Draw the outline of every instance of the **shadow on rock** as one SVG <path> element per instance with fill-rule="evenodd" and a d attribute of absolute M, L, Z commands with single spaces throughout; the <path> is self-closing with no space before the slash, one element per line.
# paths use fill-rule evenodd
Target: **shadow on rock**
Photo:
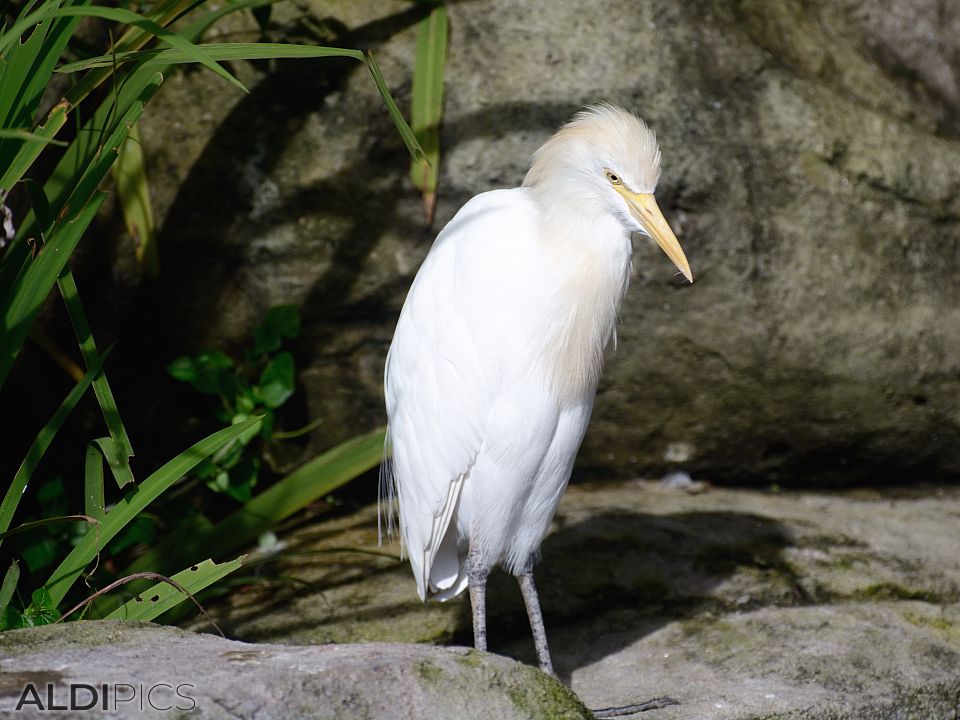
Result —
<path fill-rule="evenodd" d="M 603 513 L 559 528 L 546 539 L 536 576 L 554 660 L 562 679 L 568 683 L 572 672 L 632 644 L 676 617 L 691 617 L 706 610 L 727 606 L 750 607 L 763 603 L 800 604 L 806 596 L 780 552 L 792 542 L 788 530 L 774 520 L 750 514 L 727 512 L 692 512 L 658 516 L 623 511 Z M 512 578 L 498 572 L 491 578 L 488 601 L 490 649 L 536 664 L 520 592 Z M 743 568 L 754 578 L 747 595 L 736 588 L 717 591 Z M 472 643 L 469 605 L 463 606 L 455 640 L 464 644 Z M 588 640 L 573 643 L 563 639 L 569 629 L 578 630 L 570 635 Z"/>

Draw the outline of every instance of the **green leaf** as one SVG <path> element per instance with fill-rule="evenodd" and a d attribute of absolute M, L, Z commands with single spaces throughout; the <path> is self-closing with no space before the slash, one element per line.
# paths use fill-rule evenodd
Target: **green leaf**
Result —
<path fill-rule="evenodd" d="M 169 461 L 140 484 L 127 492 L 125 497 L 108 512 L 102 525 L 90 528 L 83 537 L 52 574 L 45 586 L 48 590 L 55 603 L 59 603 L 87 565 L 95 559 L 100 551 L 111 539 L 151 502 L 192 469 L 203 459 L 214 453 L 248 429 L 249 425 L 243 424 L 222 429 L 195 444 Z"/>
<path fill-rule="evenodd" d="M 97 444 L 89 443 L 86 448 L 85 457 L 84 486 L 84 501 L 85 513 L 99 522 L 103 522 L 105 510 L 105 501 L 102 462 L 103 458 L 100 448 Z"/>
<path fill-rule="evenodd" d="M 131 564 L 127 572 L 161 568 L 166 569 L 190 562 L 200 557 L 224 555 L 255 541 L 263 533 L 271 529 L 274 525 L 380 463 L 383 453 L 385 430 L 381 428 L 370 433 L 342 443 L 301 466 L 295 471 L 253 498 L 240 509 L 216 525 L 191 526 L 183 530 L 176 531 L 151 548 Z"/>
<path fill-rule="evenodd" d="M 101 373 L 93 380 L 93 387 L 111 438 L 111 443 L 99 442 L 117 483 L 120 488 L 135 481 L 129 461 L 134 452 L 110 386 L 105 373 Z M 79 293 L 72 273 L 67 268 L 58 280 L 58 285 L 86 365 L 90 367 L 98 363 L 99 355 L 85 311 L 79 297 Z"/>
<path fill-rule="evenodd" d="M 96 17 L 135 26 L 157 37 L 183 53 L 195 62 L 199 62 L 219 76 L 225 79 L 246 93 L 247 91 L 243 84 L 216 62 L 197 50 L 196 46 L 176 33 L 167 29 L 144 17 L 125 9 L 93 6 L 56 8 L 54 4 L 48 3 L 39 10 L 16 22 L 10 30 L 0 36 L 0 54 L 6 51 L 26 29 L 43 19 L 55 17 Z"/>
<path fill-rule="evenodd" d="M 18 560 L 14 560 L 5 574 L 3 582 L 0 586 L 0 616 L 1 618 L 7 609 L 19 582 L 20 572 Z"/>
<path fill-rule="evenodd" d="M 114 129 L 99 152 L 92 153 L 89 163 L 78 179 L 76 172 L 65 169 L 67 176 L 76 180 L 67 188 L 61 189 L 70 194 L 61 208 L 57 194 L 51 192 L 50 182 L 45 186 L 47 195 L 54 207 L 59 207 L 56 224 L 49 239 L 35 259 L 28 260 L 26 244 L 22 241 L 9 248 L 0 265 L 0 278 L 10 282 L 10 288 L 0 302 L 0 386 L 5 380 L 35 318 L 53 285 L 61 274 L 80 238 L 92 220 L 106 196 L 97 189 L 114 160 L 116 152 L 128 129 L 142 114 L 144 103 L 154 94 L 163 78 L 156 74 L 131 101 L 129 108 L 116 121 Z M 18 239 L 35 227 L 35 223 L 24 222 L 18 233 Z M 77 159 L 79 151 L 69 152 L 79 145 L 75 141 L 64 157 Z M 12 278 L 7 271 L 8 266 L 16 270 Z"/>
<path fill-rule="evenodd" d="M 424 195 L 429 220 L 432 216 L 439 166 L 439 128 L 442 116 L 445 65 L 448 39 L 448 25 L 445 7 L 439 6 L 432 9 L 430 14 L 418 23 L 415 62 L 411 96 L 411 126 L 425 153 L 426 161 L 411 161 L 411 177 L 415 185 Z"/>
<path fill-rule="evenodd" d="M 54 107 L 48 115 L 46 122 L 33 133 L 34 137 L 25 141 L 15 156 L 0 173 L 0 187 L 7 189 L 20 180 L 46 146 L 67 121 L 67 106 L 64 102 Z"/>
<path fill-rule="evenodd" d="M 262 323 L 255 328 L 253 354 L 256 356 L 277 350 L 280 346 L 283 339 L 294 339 L 300 334 L 300 315 L 298 307 L 294 305 L 279 305 L 269 309 Z"/>
<path fill-rule="evenodd" d="M 368 51 L 366 55 L 366 64 L 373 77 L 378 89 L 397 130 L 404 141 L 409 153 L 415 161 L 423 161 L 425 157 L 424 152 L 411 129 L 404 118 L 402 113 L 390 93 L 385 81 L 372 53 Z"/>
<path fill-rule="evenodd" d="M 251 441 L 260 433 L 260 425 L 262 418 L 261 416 L 251 416 L 243 414 L 237 414 L 231 420 L 231 425 L 246 423 L 251 420 L 256 420 L 256 423 L 253 425 L 238 438 L 238 443 L 243 446 L 247 445 Z"/>
<path fill-rule="evenodd" d="M 281 352 L 271 359 L 262 372 L 257 390 L 257 394 L 261 402 L 268 408 L 274 409 L 281 406 L 293 394 L 295 387 L 295 366 L 292 354 L 288 352 Z"/>
<path fill-rule="evenodd" d="M 17 629 L 25 627 L 21 613 L 15 608 L 11 606 L 7 606 L 4 611 L 0 615 L 0 631 L 13 629 Z"/>
<path fill-rule="evenodd" d="M 234 387 L 234 362 L 222 352 L 216 351 L 205 351 L 194 357 L 180 356 L 169 365 L 166 370 L 176 379 L 188 382 L 198 391 L 207 394 L 231 394 Z"/>
<path fill-rule="evenodd" d="M 96 375 L 100 370 L 100 366 L 110 352 L 112 346 L 100 357 L 100 363 L 94 365 L 68 395 L 53 415 L 41 429 L 28 451 L 5 495 L 0 505 L 0 534 L 7 532 L 19 502 L 34 471 L 63 423 L 76 406 Z"/>
<path fill-rule="evenodd" d="M 188 596 L 169 583 L 161 582 L 140 593 L 131 600 L 107 615 L 106 619 L 119 620 L 151 621 L 188 598 Z M 208 559 L 172 576 L 172 580 L 193 595 L 197 593 L 238 569 L 247 556 L 243 555 L 233 561 L 217 564 Z"/>
<path fill-rule="evenodd" d="M 157 246 L 155 240 L 155 226 L 147 179 L 145 161 L 138 123 L 132 127 L 128 136 L 121 147 L 114 169 L 118 199 L 128 232 L 134 244 L 136 257 L 145 275 L 150 278 L 155 279 L 159 277 L 159 260 Z"/>
<path fill-rule="evenodd" d="M 225 61 L 279 59 L 303 59 L 333 57 L 346 57 L 365 63 L 365 58 L 362 52 L 350 49 L 307 45 L 264 43 L 206 43 L 192 46 L 197 52 L 209 61 Z M 116 53 L 89 58 L 64 65 L 56 70 L 61 73 L 72 73 L 98 67 L 111 67 L 116 64 L 132 62 L 141 62 L 148 66 L 183 64 L 197 62 L 196 57 L 179 49 L 168 48 Z"/>
<path fill-rule="evenodd" d="M 48 591 L 44 588 L 39 588 L 32 593 L 31 604 L 22 612 L 23 627 L 33 627 L 50 624 L 57 621 L 60 616 L 55 603 L 52 599 Z"/>

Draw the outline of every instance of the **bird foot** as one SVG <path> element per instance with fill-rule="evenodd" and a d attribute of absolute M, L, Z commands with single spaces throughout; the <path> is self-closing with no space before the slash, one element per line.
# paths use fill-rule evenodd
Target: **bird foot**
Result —
<path fill-rule="evenodd" d="M 591 710 L 596 720 L 607 720 L 613 718 L 619 718 L 644 712 L 651 710 L 661 709 L 673 705 L 680 705 L 680 702 L 670 697 L 657 697 L 642 703 L 623 706 Z"/>

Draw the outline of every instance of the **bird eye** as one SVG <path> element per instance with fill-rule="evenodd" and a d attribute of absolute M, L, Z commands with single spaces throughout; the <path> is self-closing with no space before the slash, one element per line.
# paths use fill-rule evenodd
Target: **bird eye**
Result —
<path fill-rule="evenodd" d="M 608 180 L 614 185 L 621 185 L 622 182 L 618 175 L 610 171 L 606 171 L 605 174 Z"/>

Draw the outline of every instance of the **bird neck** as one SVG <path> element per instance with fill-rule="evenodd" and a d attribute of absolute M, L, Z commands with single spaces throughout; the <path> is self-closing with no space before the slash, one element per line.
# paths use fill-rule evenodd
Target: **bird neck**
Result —
<path fill-rule="evenodd" d="M 620 221 L 595 200 L 574 197 L 560 198 L 553 194 L 538 201 L 542 231 L 539 239 L 545 262 L 556 284 L 551 305 L 558 319 L 552 326 L 546 367 L 548 380 L 560 400 L 580 401 L 593 396 L 602 369 L 604 349 L 613 335 L 621 304 L 629 282 L 631 262 L 631 245 L 629 233 Z"/>

